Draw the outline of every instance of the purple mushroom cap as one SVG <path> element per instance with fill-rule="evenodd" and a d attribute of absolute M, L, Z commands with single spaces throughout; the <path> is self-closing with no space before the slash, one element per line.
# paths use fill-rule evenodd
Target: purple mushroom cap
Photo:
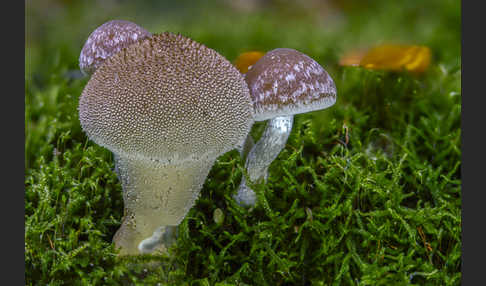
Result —
<path fill-rule="evenodd" d="M 82 72 L 87 75 L 93 74 L 96 69 L 103 64 L 106 59 L 117 53 L 124 48 L 143 39 L 150 37 L 151 33 L 134 23 L 123 20 L 113 20 L 103 24 L 90 34 L 82 49 L 79 59 L 79 65 Z"/>
<path fill-rule="evenodd" d="M 302 53 L 292 49 L 284 48 L 278 48 L 267 53 L 253 65 L 245 75 L 245 79 L 248 85 L 254 106 L 255 116 L 255 121 L 261 121 L 280 116 L 286 116 L 328 108 L 336 102 L 336 88 L 335 83 L 323 67 L 310 57 Z"/>

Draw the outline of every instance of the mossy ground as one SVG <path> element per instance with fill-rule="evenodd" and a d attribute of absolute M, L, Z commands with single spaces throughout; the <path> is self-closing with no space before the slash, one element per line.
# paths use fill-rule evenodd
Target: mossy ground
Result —
<path fill-rule="evenodd" d="M 49 1 L 50 5 L 27 3 L 26 18 L 25 157 L 25 264 L 27 285 L 118 285 L 123 284 L 158 285 L 459 285 L 461 277 L 461 66 L 460 1 L 409 1 L 354 1 L 330 2 L 338 14 L 321 12 L 329 9 L 305 9 L 300 6 L 285 7 L 285 1 L 273 1 L 281 6 L 247 13 L 195 4 L 190 8 L 163 6 L 132 7 L 134 2 L 108 2 L 103 9 L 88 1 L 65 5 L 66 1 Z M 233 61 L 240 52 L 256 49 L 265 51 L 280 47 L 296 48 L 320 62 L 335 80 L 338 92 L 338 102 L 327 110 L 296 116 L 294 126 L 286 147 L 271 166 L 268 184 L 254 186 L 258 194 L 258 206 L 250 211 L 238 207 L 231 197 L 241 180 L 243 163 L 236 150 L 222 156 L 212 169 L 197 203 L 180 226 L 177 244 L 172 250 L 172 258 L 142 256 L 135 259 L 117 259 L 111 240 L 124 214 L 121 187 L 113 170 L 113 154 L 88 140 L 81 130 L 77 113 L 78 98 L 88 79 L 76 77 L 78 55 L 86 37 L 100 24 L 114 17 L 131 20 L 154 32 L 179 32 L 207 45 Z M 364 44 L 371 45 L 383 41 L 394 41 L 430 46 L 434 60 L 425 75 L 416 75 L 340 67 L 337 62 L 343 52 Z M 218 225 L 212 217 L 218 207 L 224 215 L 224 221 Z M 252 131 L 256 137 L 265 127 L 259 122 Z"/>

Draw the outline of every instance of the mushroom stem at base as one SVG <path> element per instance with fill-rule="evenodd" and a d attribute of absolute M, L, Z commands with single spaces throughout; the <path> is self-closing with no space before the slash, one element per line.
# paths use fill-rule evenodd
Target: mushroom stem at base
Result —
<path fill-rule="evenodd" d="M 266 181 L 268 174 L 268 167 L 276 158 L 283 148 L 284 148 L 291 131 L 293 122 L 293 115 L 281 116 L 269 120 L 263 134 L 258 142 L 256 143 L 248 154 L 245 166 L 249 178 L 252 182 L 257 183 L 262 180 Z M 251 188 L 247 186 L 245 177 L 244 175 L 237 193 L 234 197 L 239 205 L 247 207 L 254 206 L 256 202 L 256 194 Z"/>
<path fill-rule="evenodd" d="M 117 248 L 120 248 L 120 255 L 136 255 L 142 253 L 150 253 L 156 251 L 165 252 L 173 241 L 176 227 L 182 221 L 189 210 L 194 204 L 209 172 L 215 160 L 185 162 L 184 164 L 172 165 L 164 164 L 151 160 L 144 160 L 125 157 L 119 155 L 115 156 L 117 170 L 122 183 L 124 204 L 124 215 L 122 224 L 116 233 L 113 240 Z"/>

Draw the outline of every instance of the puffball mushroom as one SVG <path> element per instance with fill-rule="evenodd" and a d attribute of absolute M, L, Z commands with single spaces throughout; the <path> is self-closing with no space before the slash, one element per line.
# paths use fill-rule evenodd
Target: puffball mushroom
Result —
<path fill-rule="evenodd" d="M 132 255 L 166 249 L 168 245 L 164 237 L 180 223 L 194 203 L 211 168 L 218 156 L 233 149 L 241 147 L 253 123 L 253 110 L 248 88 L 243 77 L 233 65 L 215 51 L 186 37 L 166 32 L 162 34 L 153 36 L 125 48 L 107 59 L 94 73 L 84 89 L 79 101 L 79 116 L 82 128 L 92 141 L 114 152 L 123 190 L 124 214 L 122 224 L 114 237 L 114 242 L 121 255 Z"/>
<path fill-rule="evenodd" d="M 244 76 L 250 90 L 255 114 L 255 121 L 269 120 L 261 138 L 251 149 L 246 158 L 245 167 L 250 180 L 254 182 L 266 181 L 268 174 L 268 167 L 285 146 L 293 125 L 293 115 L 328 108 L 336 102 L 336 88 L 335 83 L 323 67 L 307 55 L 292 49 L 284 48 L 278 48 L 267 53 L 252 66 Z M 256 205 L 256 193 L 247 186 L 244 175 L 238 191 L 234 197 L 238 204 L 248 207 Z"/>
<path fill-rule="evenodd" d="M 91 33 L 84 45 L 80 54 L 79 61 L 79 66 L 84 75 L 92 75 L 96 69 L 103 64 L 106 59 L 117 53 L 124 48 L 141 40 L 152 36 L 150 32 L 132 22 L 123 20 L 113 20 L 107 22 L 100 26 Z"/>

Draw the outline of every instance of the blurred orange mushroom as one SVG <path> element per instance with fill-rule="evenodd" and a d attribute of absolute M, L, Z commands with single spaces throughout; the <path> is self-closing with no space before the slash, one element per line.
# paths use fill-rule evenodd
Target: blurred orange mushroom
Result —
<path fill-rule="evenodd" d="M 258 61 L 265 53 L 260 51 L 248 51 L 250 52 L 245 52 L 239 55 L 237 59 L 236 59 L 234 63 L 237 69 L 243 74 L 247 72 L 249 68 L 250 67 Z"/>
<path fill-rule="evenodd" d="M 431 61 L 431 52 L 429 48 L 425 46 L 388 44 L 383 44 L 374 47 L 368 50 L 356 50 L 349 52 L 342 57 L 339 64 L 343 66 L 360 66 L 367 69 L 381 70 L 398 71 L 405 70 L 416 73 L 422 73 L 427 69 Z"/>

